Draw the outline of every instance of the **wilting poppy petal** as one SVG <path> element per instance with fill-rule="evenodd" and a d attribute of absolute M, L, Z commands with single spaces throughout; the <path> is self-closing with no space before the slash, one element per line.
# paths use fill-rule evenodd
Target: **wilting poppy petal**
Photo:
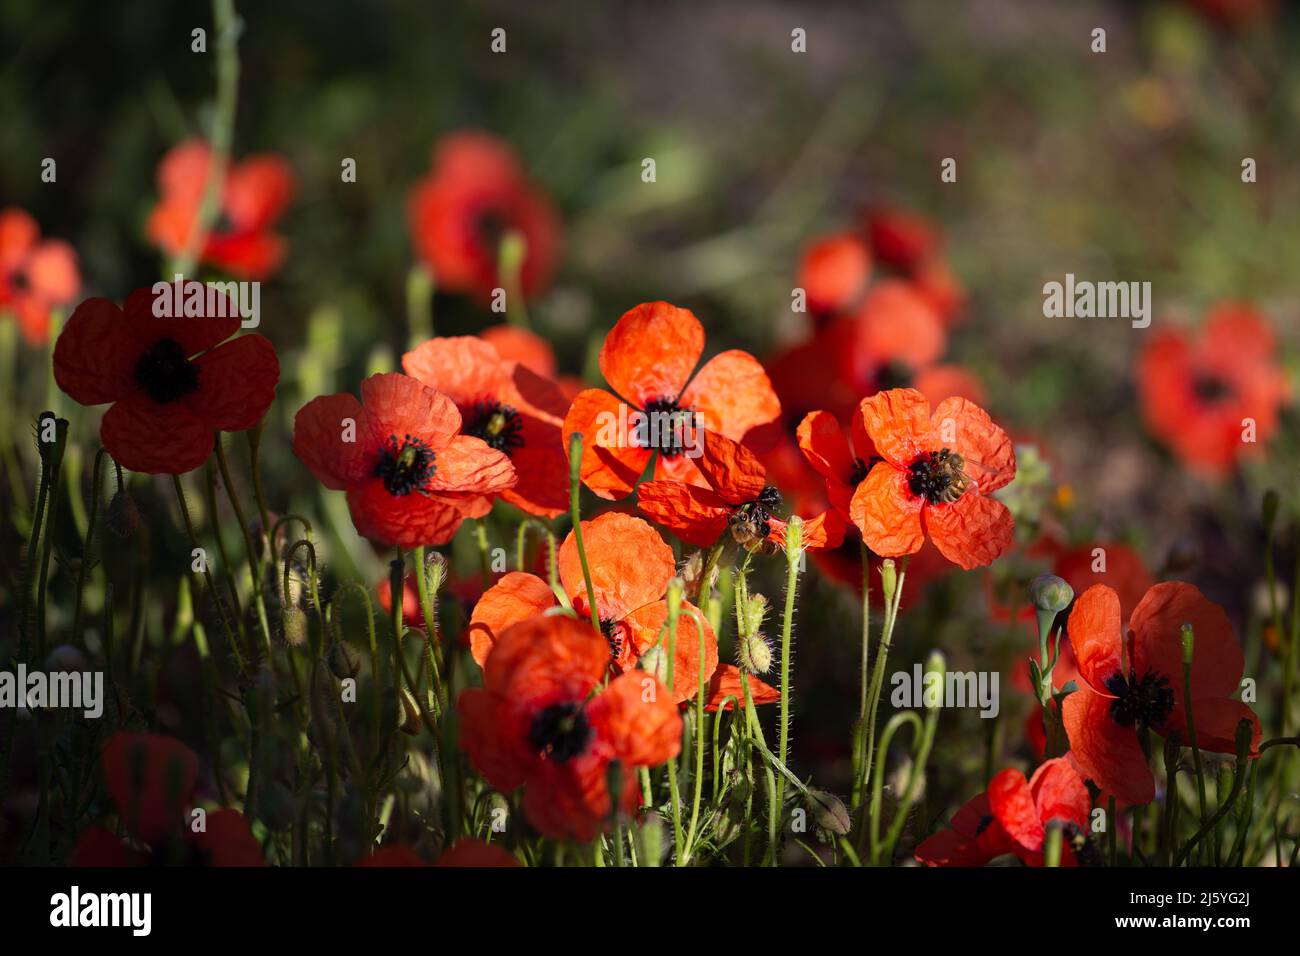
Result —
<path fill-rule="evenodd" d="M 1085 686 L 1064 698 L 1062 717 L 1073 757 L 1083 775 L 1124 802 L 1132 804 L 1146 804 L 1155 798 L 1155 782 L 1138 742 L 1134 727 L 1119 724 L 1110 713 L 1114 699 L 1096 694 Z"/>
<path fill-rule="evenodd" d="M 649 481 L 640 485 L 637 490 L 639 510 L 652 520 L 667 527 L 681 540 L 699 547 L 710 547 L 726 529 L 732 510 L 731 506 L 710 489 L 672 481 Z"/>
<path fill-rule="evenodd" d="M 738 705 L 743 708 L 747 704 L 739 670 L 734 664 L 719 664 L 710 681 L 705 706 L 706 712 L 715 712 L 719 709 L 733 710 Z M 780 691 L 751 675 L 748 678 L 749 691 L 755 706 L 778 702 L 780 698 Z"/>
<path fill-rule="evenodd" d="M 704 364 L 692 379 L 678 402 L 681 406 L 695 411 L 699 417 L 697 421 L 705 428 L 739 440 L 758 427 L 775 421 L 780 416 L 781 407 L 767 374 L 760 363 L 751 354 L 738 350 L 721 352 Z"/>
<path fill-rule="evenodd" d="M 625 673 L 615 679 L 591 701 L 587 708 L 587 717 L 597 734 L 611 745 L 614 757 L 629 768 L 658 765 L 676 756 L 681 750 L 682 718 L 667 690 L 653 675 L 643 671 Z"/>
<path fill-rule="evenodd" d="M 121 731 L 113 735 L 103 749 L 102 764 L 106 787 L 124 826 L 143 843 L 154 843 L 180 828 L 197 779 L 198 759 L 192 751 L 178 740 L 164 735 Z"/>
<path fill-rule="evenodd" d="M 480 667 L 484 666 L 499 634 L 508 627 L 558 605 L 558 600 L 546 582 L 534 575 L 520 572 L 509 572 L 484 593 L 474 607 L 469 626 L 469 638 L 472 655 Z"/>
<path fill-rule="evenodd" d="M 887 462 L 878 462 L 863 482 L 858 485 L 851 502 L 851 515 L 869 549 L 882 556 L 893 557 L 914 553 L 920 549 L 924 541 L 921 518 L 924 499 L 909 494 L 905 473 Z"/>
<path fill-rule="evenodd" d="M 1008 508 L 998 500 L 968 491 L 952 504 L 928 505 L 923 511 L 923 524 L 931 539 L 943 555 L 955 564 L 967 570 L 990 564 L 1010 546 L 1014 533 L 1014 520 Z"/>
<path fill-rule="evenodd" d="M 371 465 L 367 463 L 365 440 L 368 433 L 368 426 L 361 402 L 349 392 L 314 398 L 296 413 L 294 421 L 293 450 L 325 487 L 335 490 L 342 490 L 370 476 Z"/>
<path fill-rule="evenodd" d="M 590 573 L 598 605 L 596 612 L 602 618 L 620 620 L 636 609 L 661 598 L 676 570 L 672 549 L 648 523 L 641 519 L 618 512 L 609 512 L 581 524 Z M 584 577 L 574 535 L 569 533 L 558 552 L 558 568 L 561 584 L 577 609 L 589 613 Z"/>
<path fill-rule="evenodd" d="M 680 397 L 703 350 L 705 332 L 698 319 L 689 311 L 661 301 L 641 304 L 625 313 L 607 335 L 599 359 L 601 370 L 610 387 L 622 398 L 642 408 L 659 398 L 674 401 Z"/>
<path fill-rule="evenodd" d="M 264 417 L 272 402 L 279 377 L 279 363 L 271 343 L 260 334 L 247 334 L 234 339 L 199 356 L 193 363 L 199 369 L 198 391 L 183 399 L 209 427 L 224 431 L 242 431 L 253 427 Z"/>
<path fill-rule="evenodd" d="M 1106 688 L 1106 681 L 1117 674 L 1123 674 L 1122 646 L 1121 642 L 1123 625 L 1118 596 L 1114 590 L 1104 585 L 1094 585 L 1077 598 L 1068 620 L 1068 635 L 1079 673 L 1097 693 L 1110 696 Z"/>
<path fill-rule="evenodd" d="M 580 475 L 583 484 L 599 496 L 608 499 L 622 498 L 630 494 L 649 462 L 652 450 L 632 443 L 629 430 L 624 427 L 634 411 L 612 394 L 602 389 L 586 389 L 576 396 L 562 425 L 562 436 L 566 457 L 569 449 L 569 436 L 576 432 L 583 434 L 583 452 Z"/>
<path fill-rule="evenodd" d="M 158 404 L 143 392 L 135 392 L 112 405 L 103 416 L 100 428 L 101 443 L 119 465 L 131 471 L 153 474 L 183 474 L 201 466 L 213 449 L 213 430 L 184 402 Z"/>
<path fill-rule="evenodd" d="M 1151 588 L 1135 610 L 1129 625 L 1134 634 L 1133 653 L 1133 669 L 1140 678 L 1149 670 L 1168 677 L 1178 703 L 1183 701 L 1183 676 L 1181 628 L 1185 622 L 1193 625 L 1194 649 L 1191 678 L 1194 698 L 1229 697 L 1237 692 L 1244 667 L 1244 657 L 1223 608 L 1209 601 L 1195 586 L 1180 582 L 1163 582 Z"/>

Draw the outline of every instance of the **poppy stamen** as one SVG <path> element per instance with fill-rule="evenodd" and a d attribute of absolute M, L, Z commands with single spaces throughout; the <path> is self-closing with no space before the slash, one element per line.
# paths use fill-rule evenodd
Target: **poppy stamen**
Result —
<path fill-rule="evenodd" d="M 529 742 L 543 757 L 564 763 L 585 752 L 594 734 L 593 729 L 587 719 L 581 702 L 567 701 L 547 706 L 535 715 L 529 730 Z"/>
<path fill-rule="evenodd" d="M 1232 390 L 1228 383 L 1213 373 L 1197 374 L 1193 381 L 1193 390 L 1197 398 L 1204 403 L 1213 404 L 1223 401 L 1231 394 Z"/>
<path fill-rule="evenodd" d="M 525 444 L 522 419 L 516 408 L 487 397 L 473 404 L 462 433 L 479 438 L 494 449 L 508 455 Z"/>
<path fill-rule="evenodd" d="M 964 470 L 965 462 L 961 456 L 946 447 L 938 451 L 933 451 L 920 455 L 908 468 L 908 488 L 915 497 L 923 497 L 931 505 L 953 503 L 966 491 L 969 479 Z"/>
<path fill-rule="evenodd" d="M 384 481 L 385 488 L 391 495 L 400 497 L 415 492 L 423 492 L 426 485 L 436 471 L 435 454 L 425 441 L 407 434 L 400 440 L 392 434 L 381 449 L 375 474 Z"/>
<path fill-rule="evenodd" d="M 623 639 L 617 628 L 617 622 L 613 619 L 601 617 L 599 621 L 599 628 L 609 644 L 612 657 L 617 658 L 622 654 Z"/>
<path fill-rule="evenodd" d="M 694 410 L 682 408 L 674 398 L 658 397 L 647 401 L 644 408 L 649 429 L 648 447 L 657 449 L 662 457 L 669 459 L 676 458 L 692 445 L 685 440 L 688 433 L 695 437 L 691 431 L 694 426 Z"/>
<path fill-rule="evenodd" d="M 1173 709 L 1175 703 L 1174 694 L 1168 678 L 1149 670 L 1139 681 L 1133 674 L 1126 680 L 1122 673 L 1117 671 L 1105 681 L 1105 688 L 1116 697 L 1110 706 L 1111 717 L 1122 726 L 1160 727 Z"/>
<path fill-rule="evenodd" d="M 135 379 L 142 389 L 158 404 L 167 404 L 199 390 L 199 370 L 186 356 L 184 348 L 174 340 L 167 338 L 155 342 L 137 361 L 135 369 Z"/>

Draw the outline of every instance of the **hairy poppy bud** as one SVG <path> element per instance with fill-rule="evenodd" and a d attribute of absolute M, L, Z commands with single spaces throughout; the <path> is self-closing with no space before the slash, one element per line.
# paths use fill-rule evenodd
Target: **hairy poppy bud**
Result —
<path fill-rule="evenodd" d="M 806 795 L 806 805 L 819 827 L 833 834 L 842 836 L 850 833 L 851 823 L 847 809 L 841 800 L 829 792 L 818 790 L 809 790 Z"/>
<path fill-rule="evenodd" d="M 765 636 L 760 631 L 747 635 L 740 641 L 738 647 L 741 666 L 747 671 L 757 674 L 765 674 L 770 670 L 772 663 L 772 649 Z"/>
<path fill-rule="evenodd" d="M 895 561 L 891 558 L 886 558 L 881 562 L 880 571 L 883 599 L 887 608 L 891 605 L 897 584 L 897 571 Z"/>
<path fill-rule="evenodd" d="M 753 593 L 749 598 L 744 609 L 745 619 L 745 633 L 751 635 L 759 633 L 769 608 L 768 600 L 761 593 Z"/>
<path fill-rule="evenodd" d="M 1056 614 L 1066 609 L 1074 598 L 1073 588 L 1063 579 L 1051 573 L 1037 576 L 1030 585 L 1029 592 L 1034 605 L 1040 611 Z"/>
<path fill-rule="evenodd" d="M 289 606 L 284 609 L 282 617 L 283 636 L 286 643 L 298 648 L 307 642 L 309 627 L 306 613 L 301 608 L 294 606 Z"/>
<path fill-rule="evenodd" d="M 114 494 L 109 503 L 106 514 L 106 524 L 117 537 L 124 539 L 132 537 L 142 524 L 139 509 L 126 487 L 121 487 Z"/>
<path fill-rule="evenodd" d="M 356 677 L 360 670 L 361 658 L 359 652 L 344 640 L 336 640 L 329 650 L 327 659 L 329 668 L 336 678 L 340 680 Z"/>

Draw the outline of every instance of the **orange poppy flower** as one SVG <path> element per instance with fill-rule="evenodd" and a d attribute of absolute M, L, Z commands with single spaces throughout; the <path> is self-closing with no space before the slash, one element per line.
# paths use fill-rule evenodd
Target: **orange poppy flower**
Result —
<path fill-rule="evenodd" d="M 124 827 L 141 842 L 151 844 L 182 828 L 197 779 L 198 759 L 192 750 L 174 738 L 160 734 L 120 731 L 109 738 L 103 749 L 101 760 L 106 788 Z"/>
<path fill-rule="evenodd" d="M 915 859 L 930 866 L 981 866 L 998 856 L 1013 852 L 1027 866 L 1043 867 L 1047 830 L 1051 825 L 1063 828 L 1061 866 L 1087 865 L 1101 862 L 1089 839 L 1091 799 L 1085 784 L 1068 759 L 1058 758 L 1044 762 L 1028 781 L 1018 769 L 1005 769 L 992 779 L 986 792 L 971 800 L 955 814 L 949 828 L 933 835 L 916 847 Z"/>
<path fill-rule="evenodd" d="M 11 311 L 25 341 L 32 345 L 43 345 L 47 339 L 51 311 L 76 299 L 81 284 L 76 254 L 68 243 L 57 240 L 40 240 L 39 229 L 34 219 L 21 209 L 11 207 L 0 211 L 0 312 Z"/>
<path fill-rule="evenodd" d="M 528 182 L 511 147 L 498 138 L 478 131 L 458 131 L 444 136 L 433 149 L 433 171 L 412 188 L 407 201 L 408 222 L 416 254 L 428 265 L 442 290 L 488 298 L 502 283 L 497 262 L 503 237 L 511 231 L 521 234 L 527 247 L 520 275 L 523 296 L 532 298 L 548 285 L 558 257 L 561 238 L 558 218 L 548 199 Z"/>
<path fill-rule="evenodd" d="M 947 559 L 966 569 L 989 564 L 1011 544 L 1015 524 L 1008 509 L 989 494 L 1008 483 L 1015 476 L 1015 455 L 1011 441 L 981 408 L 962 398 L 945 399 L 931 415 L 929 402 L 915 389 L 897 389 L 879 393 L 861 403 L 862 427 L 883 460 L 875 464 L 855 490 L 850 503 L 851 516 L 871 551 L 893 558 L 919 551 L 927 535 Z"/>
<path fill-rule="evenodd" d="M 244 280 L 266 279 L 278 269 L 285 255 L 285 240 L 272 230 L 295 193 L 294 175 L 286 160 L 272 153 L 249 157 L 228 167 L 220 194 L 220 218 L 200 246 L 201 260 Z M 211 147 L 203 140 L 191 139 L 178 144 L 165 155 L 158 168 L 157 181 L 162 196 L 146 221 L 147 238 L 170 256 L 177 256 L 188 246 L 202 203 L 212 158 Z"/>
<path fill-rule="evenodd" d="M 609 667 L 609 645 L 586 623 L 564 615 L 541 615 L 518 623 L 500 634 L 484 668 L 484 688 L 466 690 L 458 697 L 462 742 L 473 763 L 495 788 L 506 792 L 524 786 L 524 811 L 528 822 L 544 836 L 588 842 L 603 830 L 614 809 L 608 786 L 609 763 L 621 763 L 623 785 L 616 802 L 623 812 L 634 813 L 639 797 L 636 768 L 659 765 L 678 754 L 681 745 L 682 721 L 677 708 L 658 678 L 646 672 L 626 672 L 599 689 Z"/>
<path fill-rule="evenodd" d="M 406 548 L 447 543 L 485 495 L 498 494 L 515 484 L 516 472 L 508 457 L 476 437 L 461 434 L 462 416 L 450 398 L 407 375 L 388 373 L 370 376 L 362 384 L 360 402 L 348 392 L 318 397 L 299 410 L 294 421 L 294 452 L 328 489 L 345 490 L 355 529 L 363 536 L 392 547 Z"/>
<path fill-rule="evenodd" d="M 739 543 L 750 544 L 762 539 L 779 549 L 785 548 L 785 522 L 774 515 L 781 502 L 780 492 L 767 482 L 765 470 L 755 455 L 739 443 L 714 432 L 706 432 L 697 466 L 707 483 L 707 487 L 671 480 L 656 480 L 643 483 L 638 490 L 638 506 L 644 514 L 666 527 L 683 541 L 704 548 L 711 547 L 729 528 Z M 844 535 L 844 521 L 832 510 L 804 521 L 802 544 L 805 551 L 837 546 Z"/>
<path fill-rule="evenodd" d="M 583 483 L 599 496 L 609 499 L 627 497 L 657 450 L 655 476 L 699 483 L 699 475 L 688 453 L 702 430 L 743 441 L 750 432 L 777 419 L 781 408 L 763 367 L 748 353 L 737 350 L 723 351 L 693 373 L 704 347 L 704 329 L 692 312 L 661 302 L 642 304 L 624 314 L 606 337 L 600 356 L 600 369 L 613 392 L 590 388 L 577 395 L 564 421 L 563 435 L 581 432 L 585 441 L 581 475 Z M 642 415 L 648 426 L 639 432 L 632 427 Z"/>
<path fill-rule="evenodd" d="M 797 284 L 805 290 L 808 310 L 816 320 L 840 312 L 854 305 L 865 289 L 871 273 L 871 253 L 864 239 L 854 231 L 823 236 L 807 246 L 802 255 L 798 271 Z"/>
<path fill-rule="evenodd" d="M 1278 428 L 1280 407 L 1289 395 L 1285 376 L 1277 361 L 1275 335 L 1265 320 L 1247 305 L 1227 304 L 1212 310 L 1202 331 L 1194 336 L 1180 329 L 1165 328 L 1152 334 L 1139 360 L 1137 374 L 1143 415 L 1149 429 L 1190 467 L 1211 477 L 1223 477 L 1242 456 L 1255 452 Z M 1242 441 L 1247 418 L 1255 421 L 1255 443 Z"/>
<path fill-rule="evenodd" d="M 649 524 L 639 518 L 611 511 L 581 525 L 597 605 L 595 617 L 608 644 L 609 663 L 626 672 L 656 643 L 666 651 L 668 641 L 662 632 L 669 613 L 664 595 L 676 569 L 672 550 Z M 558 598 L 542 578 L 523 572 L 509 572 L 480 598 L 470 619 L 470 643 L 472 656 L 483 667 L 503 632 L 515 624 L 560 606 Z M 693 604 L 683 602 L 674 656 L 674 696 L 679 702 L 695 696 L 699 672 L 712 676 L 718 664 L 717 640 L 703 615 L 704 658 L 702 669 Z M 570 532 L 561 546 L 557 565 L 561 587 L 576 612 L 589 623 L 592 618 L 575 539 Z"/>
<path fill-rule="evenodd" d="M 82 405 L 113 403 L 103 416 L 99 432 L 104 447 L 124 469 L 154 474 L 182 474 L 200 466 L 212 451 L 214 430 L 243 431 L 259 423 L 270 406 L 279 377 L 279 364 L 269 340 L 253 332 L 233 338 L 241 321 L 233 304 L 211 316 L 161 317 L 154 312 L 156 296 L 152 288 L 133 291 L 121 308 L 104 297 L 87 299 L 78 306 L 60 334 L 53 355 L 53 377 L 64 392 Z"/>
<path fill-rule="evenodd" d="M 1253 723 L 1252 753 L 1259 740 L 1259 719 L 1247 705 L 1231 696 L 1238 691 L 1244 667 L 1243 654 L 1223 609 L 1207 600 L 1197 588 L 1181 582 L 1166 582 L 1153 586 L 1135 609 L 1125 632 L 1117 592 L 1104 585 L 1094 585 L 1078 598 L 1069 619 L 1069 637 L 1082 681 L 1078 690 L 1065 698 L 1062 715 L 1072 754 L 1084 774 L 1105 791 L 1130 804 L 1147 804 L 1155 797 L 1155 782 L 1137 738 L 1140 727 L 1164 736 L 1176 729 L 1185 741 L 1192 739 L 1187 730 L 1180 628 L 1185 623 L 1192 624 L 1195 640 L 1191 677 L 1196 743 L 1203 750 L 1234 753 L 1236 725 L 1243 717 Z"/>
<path fill-rule="evenodd" d="M 518 476 L 517 484 L 501 493 L 502 499 L 531 514 L 554 518 L 568 510 L 568 467 L 561 440 L 560 428 L 568 405 L 558 387 L 518 363 L 503 361 L 493 346 L 477 337 L 431 338 L 401 358 L 405 373 L 448 396 L 462 413 L 462 433 L 477 438 L 511 458 Z M 491 510 L 492 498 L 488 496 L 466 506 L 466 513 L 479 518 Z"/>

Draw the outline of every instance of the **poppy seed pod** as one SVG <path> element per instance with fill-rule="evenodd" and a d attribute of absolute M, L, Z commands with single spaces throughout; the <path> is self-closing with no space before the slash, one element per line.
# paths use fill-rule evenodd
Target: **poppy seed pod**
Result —
<path fill-rule="evenodd" d="M 1035 578 L 1029 589 L 1031 599 L 1038 610 L 1055 614 L 1063 610 L 1069 606 L 1074 597 L 1073 589 L 1064 579 L 1052 574 L 1043 574 Z"/>
<path fill-rule="evenodd" d="M 110 530 L 119 538 L 127 539 L 133 536 L 141 525 L 141 516 L 137 505 L 127 489 L 123 486 L 115 492 L 109 503 L 106 514 L 106 522 Z"/>

